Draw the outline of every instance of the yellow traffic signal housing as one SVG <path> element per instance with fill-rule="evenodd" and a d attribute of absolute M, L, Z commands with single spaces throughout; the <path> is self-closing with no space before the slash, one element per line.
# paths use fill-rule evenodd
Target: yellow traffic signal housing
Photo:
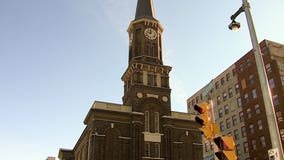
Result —
<path fill-rule="evenodd" d="M 216 152 L 215 154 L 219 160 L 237 160 L 237 157 L 235 153 L 235 147 L 234 149 L 235 144 L 232 136 L 223 136 L 214 138 L 215 143 L 218 147 L 220 151 Z"/>
<path fill-rule="evenodd" d="M 212 124 L 211 119 L 211 115 L 210 106 L 207 102 L 203 102 L 203 103 L 195 105 L 194 104 L 194 109 L 201 115 L 197 115 L 195 118 L 195 121 L 201 125 L 201 127 L 200 129 L 202 133 L 206 139 L 211 139 L 213 136 Z"/>
<path fill-rule="evenodd" d="M 202 102 L 204 103 L 194 105 L 194 110 L 195 110 L 200 114 L 204 114 L 208 113 L 209 109 L 210 111 L 210 105 L 206 102 Z"/>

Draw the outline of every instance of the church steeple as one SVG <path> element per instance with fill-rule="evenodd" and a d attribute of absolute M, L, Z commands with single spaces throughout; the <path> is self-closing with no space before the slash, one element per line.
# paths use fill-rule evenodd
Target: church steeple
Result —
<path fill-rule="evenodd" d="M 163 28 L 159 21 L 155 18 L 153 4 L 153 0 L 138 0 L 137 5 L 135 18 L 130 24 L 128 29 L 129 37 L 129 62 L 128 67 L 122 78 L 124 82 L 124 89 L 123 104 L 132 106 L 134 111 L 140 111 L 144 109 L 141 107 L 141 103 L 145 103 L 145 100 L 150 98 L 155 99 L 162 105 L 164 105 L 163 110 L 163 114 L 170 114 L 170 94 L 171 90 L 169 86 L 169 73 L 171 70 L 170 66 L 163 65 L 162 54 L 162 36 Z"/>
<path fill-rule="evenodd" d="M 143 18 L 151 19 L 152 20 L 156 20 L 155 17 L 154 9 L 152 0 L 138 0 L 137 5 L 135 19 L 136 20 Z"/>

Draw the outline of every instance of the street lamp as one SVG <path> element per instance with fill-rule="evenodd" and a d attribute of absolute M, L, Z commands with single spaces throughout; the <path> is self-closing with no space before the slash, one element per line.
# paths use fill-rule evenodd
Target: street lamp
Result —
<path fill-rule="evenodd" d="M 263 60 L 256 34 L 252 18 L 250 11 L 250 6 L 247 0 L 242 0 L 243 4 L 242 5 L 235 14 L 231 16 L 232 23 L 229 25 L 229 29 L 234 30 L 238 30 L 236 29 L 240 28 L 240 23 L 236 22 L 235 19 L 240 13 L 245 12 L 246 17 L 250 35 L 251 40 L 253 47 L 254 55 L 256 63 L 257 70 L 260 81 L 261 90 L 262 92 L 265 109 L 270 136 L 272 147 L 272 149 L 277 150 L 279 154 L 279 158 L 280 160 L 284 160 L 283 154 L 283 150 L 279 133 L 279 130 L 276 118 L 273 104 L 271 96 L 270 91 L 269 85 L 265 69 Z"/>

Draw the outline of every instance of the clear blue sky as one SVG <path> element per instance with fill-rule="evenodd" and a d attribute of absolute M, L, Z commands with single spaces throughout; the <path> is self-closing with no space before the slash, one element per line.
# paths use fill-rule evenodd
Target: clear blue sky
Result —
<path fill-rule="evenodd" d="M 83 121 L 90 107 L 95 100 L 122 104 L 123 84 L 120 79 L 127 67 L 128 57 L 128 35 L 126 31 L 130 22 L 134 18 L 137 0 L 0 0 L 0 122 L 0 158 L 7 160 L 16 160 L 20 159 L 35 160 L 44 159 L 48 156 L 57 156 L 59 147 L 73 148 L 84 128 Z M 200 0 L 196 1 L 182 0 L 153 0 L 157 19 L 161 22 L 165 29 L 163 35 L 163 44 L 164 64 L 173 66 L 170 82 L 172 90 L 172 109 L 178 111 L 186 111 L 186 99 L 200 88 L 227 68 L 251 49 L 251 45 L 244 13 L 236 19 L 242 24 L 241 30 L 236 33 L 230 31 L 227 27 L 230 22 L 229 18 L 241 5 L 241 0 Z M 259 41 L 266 39 L 284 44 L 284 0 L 251 0 L 251 9 L 254 20 Z"/>

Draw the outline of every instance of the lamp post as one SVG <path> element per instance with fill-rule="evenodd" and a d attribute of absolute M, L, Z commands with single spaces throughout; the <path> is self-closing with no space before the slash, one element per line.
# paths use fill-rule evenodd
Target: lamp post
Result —
<path fill-rule="evenodd" d="M 279 133 L 279 130 L 276 118 L 273 104 L 268 83 L 268 81 L 265 69 L 263 60 L 256 34 L 252 18 L 250 11 L 250 6 L 247 0 L 242 0 L 243 4 L 235 14 L 231 16 L 232 23 L 229 25 L 229 29 L 233 30 L 233 31 L 238 29 L 240 27 L 240 23 L 236 22 L 235 19 L 240 13 L 245 12 L 246 17 L 250 35 L 251 40 L 253 47 L 254 55 L 256 63 L 257 70 L 260 82 L 261 89 L 265 108 L 270 136 L 272 147 L 272 149 L 276 149 L 278 151 L 280 160 L 284 160 L 283 155 L 283 150 Z"/>

